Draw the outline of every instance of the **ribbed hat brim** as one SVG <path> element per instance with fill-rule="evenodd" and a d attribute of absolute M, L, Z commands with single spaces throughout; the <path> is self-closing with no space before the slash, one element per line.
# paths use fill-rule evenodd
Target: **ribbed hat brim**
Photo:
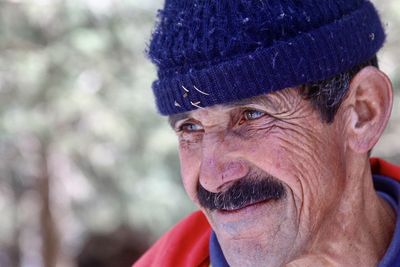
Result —
<path fill-rule="evenodd" d="M 213 105 L 230 102 L 312 82 L 323 80 L 348 70 L 356 65 L 368 60 L 375 55 L 384 42 L 385 34 L 376 10 L 370 2 L 366 1 L 360 8 L 338 20 L 309 32 L 304 32 L 291 39 L 276 41 L 270 47 L 259 49 L 251 53 L 227 60 L 214 66 L 158 80 L 153 83 L 153 90 L 159 112 L 164 115 L 170 115 Z"/>

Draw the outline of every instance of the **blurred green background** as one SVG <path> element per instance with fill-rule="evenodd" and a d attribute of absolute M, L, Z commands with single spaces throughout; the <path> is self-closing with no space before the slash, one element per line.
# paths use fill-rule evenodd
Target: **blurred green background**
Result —
<path fill-rule="evenodd" d="M 194 208 L 181 187 L 175 137 L 164 118 L 157 114 L 150 87 L 155 77 L 155 69 L 147 60 L 144 53 L 156 16 L 156 10 L 162 7 L 162 0 L 141 1 L 95 0 L 0 0 L 0 266 L 47 266 L 128 266 L 153 242 L 174 223 Z M 390 38 L 379 56 L 381 68 L 392 78 L 396 93 L 392 117 L 384 136 L 374 150 L 374 154 L 400 164 L 400 129 L 399 58 L 400 0 L 375 0 Z"/>

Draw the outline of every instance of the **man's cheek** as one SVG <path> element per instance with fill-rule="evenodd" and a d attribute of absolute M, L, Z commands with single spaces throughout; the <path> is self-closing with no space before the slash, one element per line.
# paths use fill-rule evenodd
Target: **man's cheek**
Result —
<path fill-rule="evenodd" d="M 181 176 L 183 185 L 190 199 L 196 203 L 197 203 L 197 188 L 199 173 L 200 166 L 201 162 L 200 162 L 199 158 L 185 150 L 180 149 L 179 152 L 180 161 L 181 169 Z"/>
<path fill-rule="evenodd" d="M 303 182 L 309 174 L 309 171 L 306 166 L 309 165 L 302 159 L 294 154 L 296 153 L 283 148 L 289 143 L 288 140 L 281 138 L 277 135 L 271 137 L 267 140 L 262 142 L 255 143 L 247 156 L 247 157 L 252 164 L 274 176 L 287 186 L 298 199 L 303 199 L 304 195 L 303 189 L 304 187 Z"/>

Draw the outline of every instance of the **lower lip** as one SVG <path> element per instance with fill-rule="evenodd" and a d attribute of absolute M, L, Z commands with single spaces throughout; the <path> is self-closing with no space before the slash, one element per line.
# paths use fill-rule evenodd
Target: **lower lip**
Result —
<path fill-rule="evenodd" d="M 257 202 L 255 203 L 244 207 L 239 209 L 231 210 L 217 210 L 218 213 L 222 215 L 232 215 L 245 212 L 249 212 L 250 211 L 258 208 L 266 204 L 272 200 L 263 200 L 265 201 Z"/>

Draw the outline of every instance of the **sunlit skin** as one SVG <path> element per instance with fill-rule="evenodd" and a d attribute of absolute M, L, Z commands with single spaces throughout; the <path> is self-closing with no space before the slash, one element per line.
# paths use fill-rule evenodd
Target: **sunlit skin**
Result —
<path fill-rule="evenodd" d="M 271 200 L 230 212 L 208 211 L 199 205 L 216 233 L 227 261 L 234 266 L 375 266 L 388 247 L 394 227 L 395 215 L 391 207 L 376 194 L 373 187 L 368 157 L 368 152 L 378 140 L 388 120 L 392 103 L 391 83 L 384 74 L 371 66 L 361 71 L 351 82 L 349 93 L 331 124 L 323 122 L 320 115 L 309 102 L 299 95 L 297 88 L 288 88 L 278 92 L 249 99 L 230 105 L 218 105 L 171 117 L 171 122 L 178 135 L 182 178 L 184 186 L 190 198 L 198 205 L 197 188 L 198 182 L 210 192 L 221 192 L 251 171 L 264 172 L 276 177 L 286 188 L 286 196 L 279 200 Z"/>

